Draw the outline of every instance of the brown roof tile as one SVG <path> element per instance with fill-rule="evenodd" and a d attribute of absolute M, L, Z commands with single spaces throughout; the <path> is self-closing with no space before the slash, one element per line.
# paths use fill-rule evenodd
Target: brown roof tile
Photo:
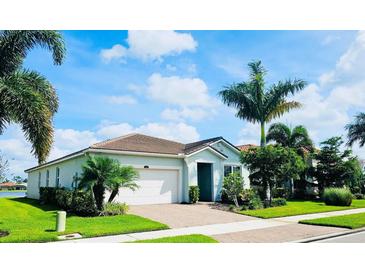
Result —
<path fill-rule="evenodd" d="M 172 154 L 176 154 L 183 153 L 185 145 L 181 143 L 160 138 L 153 137 L 141 134 L 134 133 L 136 134 L 131 134 L 112 139 L 95 144 L 89 148 L 98 149 L 118 150 L 123 151 L 144 152 L 151 153 Z"/>
<path fill-rule="evenodd" d="M 254 148 L 259 146 L 252 144 L 246 144 L 244 145 L 238 145 L 236 146 L 239 150 L 244 151 L 248 151 L 249 148 Z"/>

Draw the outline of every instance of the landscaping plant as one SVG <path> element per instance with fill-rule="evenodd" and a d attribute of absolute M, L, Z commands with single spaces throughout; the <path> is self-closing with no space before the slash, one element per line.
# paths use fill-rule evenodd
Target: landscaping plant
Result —
<path fill-rule="evenodd" d="M 96 204 L 96 206 L 99 211 L 103 211 L 104 207 L 105 191 L 107 189 L 111 190 L 111 195 L 109 198 L 109 202 L 113 201 L 114 197 L 118 194 L 119 188 L 124 187 L 128 188 L 134 191 L 138 188 L 137 184 L 133 180 L 137 178 L 138 174 L 132 167 L 124 167 L 120 165 L 119 161 L 111 158 L 98 156 L 93 156 L 87 155 L 86 163 L 82 167 L 82 173 L 80 178 L 79 189 L 88 189 L 92 191 Z"/>
<path fill-rule="evenodd" d="M 242 210 L 251 210 L 263 208 L 263 204 L 259 196 L 254 189 L 243 189 L 243 190 L 240 194 L 240 198 L 242 202 Z"/>
<path fill-rule="evenodd" d="M 238 199 L 243 189 L 243 179 L 240 175 L 239 173 L 232 173 L 230 174 L 224 178 L 223 183 L 222 192 L 224 192 L 231 201 L 233 201 L 236 207 L 239 207 Z"/>
<path fill-rule="evenodd" d="M 190 203 L 194 204 L 194 203 L 198 202 L 200 193 L 199 186 L 190 186 L 189 189 L 189 199 Z"/>
<path fill-rule="evenodd" d="M 237 110 L 236 117 L 255 123 L 259 123 L 261 127 L 261 146 L 266 146 L 265 128 L 265 124 L 289 111 L 289 110 L 301 107 L 301 104 L 295 101 L 290 101 L 286 100 L 287 95 L 292 95 L 301 90 L 306 86 L 306 82 L 300 79 L 280 81 L 277 83 L 267 87 L 265 81 L 266 71 L 261 62 L 262 61 L 253 61 L 248 64 L 249 72 L 249 80 L 244 82 L 225 87 L 219 94 L 222 98 L 223 102 L 229 106 L 234 106 Z"/>
<path fill-rule="evenodd" d="M 274 198 L 272 201 L 271 206 L 274 207 L 283 206 L 287 205 L 286 199 L 284 198 Z"/>
<path fill-rule="evenodd" d="M 129 206 L 125 203 L 111 202 L 109 202 L 105 204 L 104 209 L 101 213 L 102 216 L 107 216 L 122 215 L 126 214 L 129 208 Z"/>
<path fill-rule="evenodd" d="M 247 167 L 250 172 L 249 176 L 251 185 L 257 186 L 261 186 L 266 193 L 269 207 L 271 204 L 273 188 L 281 185 L 285 181 L 291 178 L 298 179 L 305 166 L 303 159 L 296 152 L 296 151 L 290 148 L 286 148 L 279 145 L 274 146 L 272 145 L 265 146 L 267 147 L 251 148 L 245 152 L 241 152 L 241 162 Z"/>
<path fill-rule="evenodd" d="M 323 201 L 324 201 L 326 205 L 343 206 L 350 206 L 352 202 L 352 194 L 350 190 L 346 188 L 325 188 L 323 194 Z"/>
<path fill-rule="evenodd" d="M 317 179 L 318 183 L 318 187 L 321 195 L 324 189 L 330 187 L 342 187 L 350 184 L 351 180 L 356 184 L 356 180 L 361 178 L 354 176 L 358 171 L 358 165 L 356 164 L 357 158 L 352 156 L 352 152 L 348 149 L 341 151 L 340 148 L 343 142 L 341 137 L 333 137 L 321 143 L 321 149 L 315 155 L 315 159 L 317 160 L 317 164 L 313 171 L 313 176 Z"/>

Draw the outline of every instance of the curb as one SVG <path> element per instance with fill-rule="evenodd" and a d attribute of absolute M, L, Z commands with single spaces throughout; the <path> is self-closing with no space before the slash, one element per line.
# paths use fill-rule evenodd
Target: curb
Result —
<path fill-rule="evenodd" d="M 292 241 L 288 242 L 290 243 L 310 243 L 322 240 L 338 237 L 348 235 L 357 233 L 365 231 L 365 228 L 361 228 L 357 229 L 352 229 L 349 231 L 335 233 L 318 236 L 304 239 Z"/>

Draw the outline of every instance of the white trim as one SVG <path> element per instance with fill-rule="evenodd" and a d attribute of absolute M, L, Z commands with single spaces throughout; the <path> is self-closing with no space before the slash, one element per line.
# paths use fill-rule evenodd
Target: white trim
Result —
<path fill-rule="evenodd" d="M 184 155 L 177 155 L 167 154 L 157 153 L 139 152 L 129 151 L 125 151 L 102 149 L 88 149 L 87 152 L 96 153 L 118 154 L 127 155 L 133 155 L 146 156 L 155 157 L 153 156 L 172 158 L 183 158 L 186 156 Z"/>
<path fill-rule="evenodd" d="M 240 150 L 236 147 L 235 147 L 223 139 L 219 139 L 221 140 L 216 141 L 209 145 L 213 145 L 217 143 L 222 142 L 226 144 L 226 145 L 230 147 L 238 154 L 240 154 Z"/>
<path fill-rule="evenodd" d="M 186 155 L 186 157 L 190 157 L 207 149 L 208 149 L 212 152 L 216 154 L 222 158 L 222 159 L 226 159 L 229 158 L 225 156 L 218 152 L 214 149 L 209 146 L 205 147 L 188 155 Z"/>
<path fill-rule="evenodd" d="M 24 171 L 27 173 L 38 170 L 42 168 L 48 167 L 48 166 L 60 163 L 64 161 L 78 157 L 83 155 L 87 152 L 87 148 L 86 150 L 84 150 L 79 153 L 73 155 L 61 157 L 60 159 L 57 159 L 41 165 L 31 168 L 30 168 Z"/>

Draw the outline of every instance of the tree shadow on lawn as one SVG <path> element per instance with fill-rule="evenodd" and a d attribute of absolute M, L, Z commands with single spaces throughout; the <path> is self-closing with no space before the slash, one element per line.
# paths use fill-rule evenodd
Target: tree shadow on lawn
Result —
<path fill-rule="evenodd" d="M 18 203 L 27 204 L 31 206 L 35 207 L 44 211 L 53 211 L 58 210 L 60 209 L 53 205 L 44 205 L 39 202 L 39 200 L 22 197 L 18 198 L 10 198 L 8 199 Z"/>

